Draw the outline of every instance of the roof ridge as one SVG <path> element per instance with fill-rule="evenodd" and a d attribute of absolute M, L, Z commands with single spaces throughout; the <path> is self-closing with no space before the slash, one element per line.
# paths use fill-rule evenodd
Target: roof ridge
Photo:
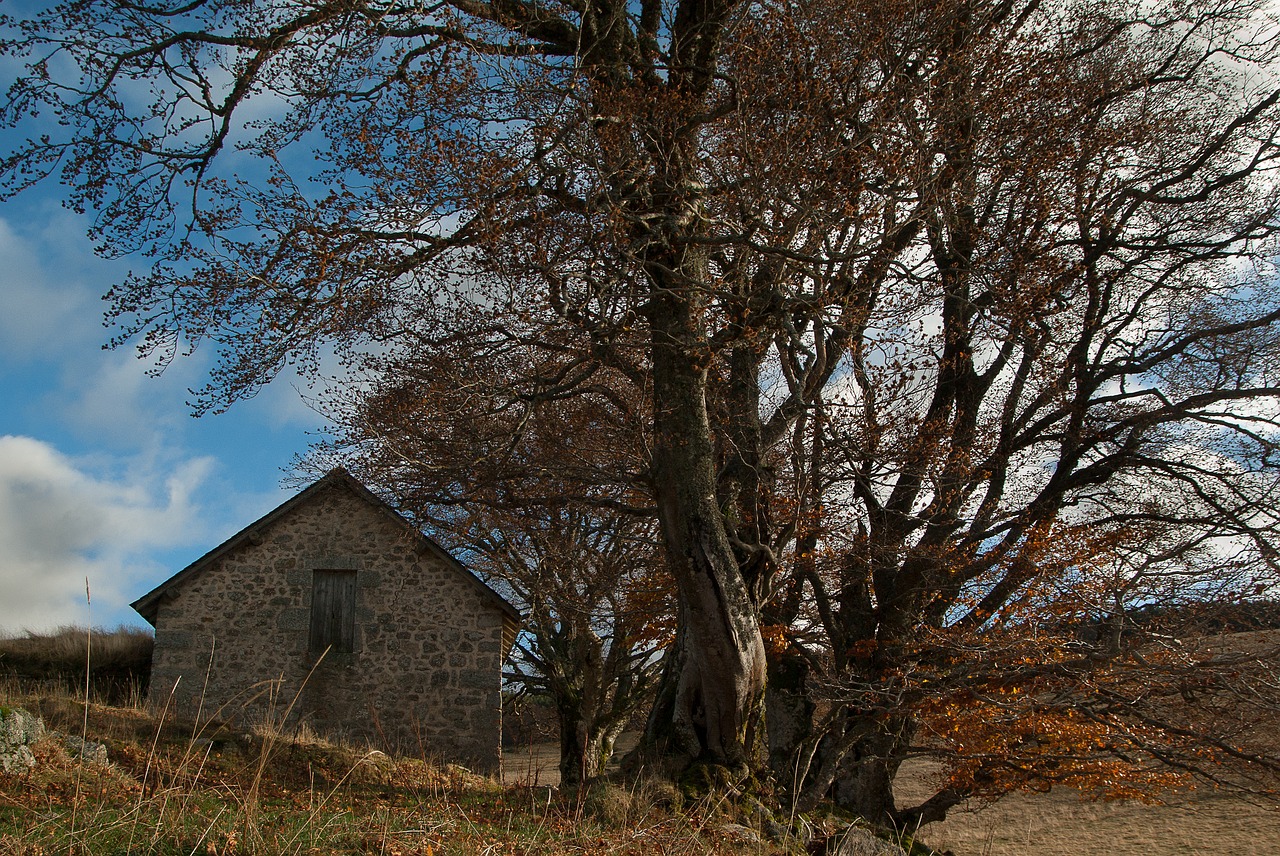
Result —
<path fill-rule="evenodd" d="M 323 476 L 261 517 L 252 522 L 133 602 L 131 607 L 154 626 L 159 604 L 164 596 L 199 574 L 219 559 L 247 543 L 253 544 L 262 530 L 271 526 L 317 496 L 323 488 L 333 485 L 342 485 L 405 528 L 424 543 L 426 547 L 455 569 L 466 576 L 515 621 L 522 621 L 522 615 L 517 609 L 454 556 L 343 467 L 339 466 L 331 469 Z"/>

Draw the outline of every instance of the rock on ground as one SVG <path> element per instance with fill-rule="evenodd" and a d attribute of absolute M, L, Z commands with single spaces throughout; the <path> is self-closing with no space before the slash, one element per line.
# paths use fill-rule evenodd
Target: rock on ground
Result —
<path fill-rule="evenodd" d="M 43 737 L 45 732 L 42 720 L 22 709 L 0 709 L 0 773 L 17 773 L 24 772 L 34 766 L 35 760 L 29 746 Z"/>
<path fill-rule="evenodd" d="M 105 745 L 84 739 L 75 735 L 63 735 L 63 742 L 69 756 L 73 759 L 85 762 L 104 766 L 108 764 L 108 753 Z"/>
<path fill-rule="evenodd" d="M 727 823 L 720 826 L 720 832 L 729 838 L 735 841 L 750 844 L 761 844 L 762 840 L 759 834 L 754 830 L 740 824 L 731 823 Z"/>
<path fill-rule="evenodd" d="M 828 851 L 831 856 L 907 856 L 906 852 L 899 846 L 878 837 L 868 830 L 858 827 L 851 827 L 832 837 Z"/>

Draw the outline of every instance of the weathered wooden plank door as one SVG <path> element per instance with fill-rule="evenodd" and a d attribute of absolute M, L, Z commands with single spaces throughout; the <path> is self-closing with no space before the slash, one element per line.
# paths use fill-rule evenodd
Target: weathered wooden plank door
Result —
<path fill-rule="evenodd" d="M 309 650 L 321 652 L 328 648 L 335 653 L 351 653 L 354 649 L 355 599 L 356 591 L 356 572 L 348 570 L 314 570 L 313 575 L 313 584 Z"/>

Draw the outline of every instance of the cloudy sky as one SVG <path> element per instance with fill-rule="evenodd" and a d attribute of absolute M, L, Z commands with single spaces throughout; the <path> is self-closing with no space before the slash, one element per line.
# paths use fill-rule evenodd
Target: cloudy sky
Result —
<path fill-rule="evenodd" d="M 282 380 L 226 415 L 193 418 L 187 405 L 189 387 L 200 386 L 207 363 L 200 355 L 174 364 L 159 379 L 146 376 L 148 366 L 127 349 L 105 352 L 101 294 L 129 268 L 95 258 L 85 234 L 87 222 L 61 208 L 54 186 L 0 205 L 0 634 L 72 624 L 145 624 L 127 604 L 288 497 L 279 484 L 292 458 L 316 438 L 322 420 L 307 407 L 297 384 Z"/>

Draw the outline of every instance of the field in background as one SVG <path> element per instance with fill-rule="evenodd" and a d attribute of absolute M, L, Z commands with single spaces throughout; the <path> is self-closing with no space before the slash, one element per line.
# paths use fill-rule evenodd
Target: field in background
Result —
<path fill-rule="evenodd" d="M 1166 805 L 1151 805 L 1135 802 L 1097 802 L 1084 800 L 1073 790 L 1062 787 L 1047 794 L 1014 794 L 994 804 L 953 811 L 946 821 L 925 826 L 919 837 L 935 848 L 952 850 L 958 856 L 1127 856 L 1267 856 L 1280 853 L 1280 804 L 1254 803 L 1240 796 L 1203 789 L 1166 796 Z M 923 796 L 930 772 L 924 764 L 904 768 L 903 797 Z"/>
<path fill-rule="evenodd" d="M 936 847 L 953 849 L 957 856 L 1012 856 L 1019 853 L 1040 856 L 1222 856 L 1280 854 L 1280 799 L 1254 799 L 1204 786 L 1192 790 L 1162 795 L 1163 804 L 1152 805 L 1135 802 L 1098 802 L 1086 800 L 1069 788 L 1059 788 L 1047 794 L 1014 794 L 991 805 L 955 811 L 946 821 L 924 827 L 920 836 Z M 1218 623 L 1204 622 L 1205 635 L 1181 641 L 1186 650 L 1201 653 L 1247 653 L 1279 665 L 1280 630 L 1272 629 L 1279 623 L 1274 604 L 1264 604 L 1265 610 L 1221 610 Z M 927 795 L 932 771 L 926 763 L 905 766 L 902 797 L 920 799 Z M 1266 741 L 1274 753 L 1280 753 L 1280 722 L 1276 720 Z"/>

